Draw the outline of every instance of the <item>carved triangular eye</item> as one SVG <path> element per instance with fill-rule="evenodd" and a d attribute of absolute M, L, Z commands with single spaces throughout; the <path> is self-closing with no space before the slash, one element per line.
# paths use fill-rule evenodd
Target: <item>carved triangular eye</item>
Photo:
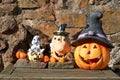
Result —
<path fill-rule="evenodd" d="M 85 46 L 84 44 L 83 48 L 87 48 L 86 44 Z"/>
<path fill-rule="evenodd" d="M 97 47 L 95 44 L 93 48 L 96 49 Z"/>

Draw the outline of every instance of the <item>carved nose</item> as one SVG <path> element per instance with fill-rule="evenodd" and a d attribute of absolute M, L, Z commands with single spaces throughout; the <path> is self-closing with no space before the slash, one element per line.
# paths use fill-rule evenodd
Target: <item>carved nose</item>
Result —
<path fill-rule="evenodd" d="M 89 50 L 88 54 L 91 54 Z"/>

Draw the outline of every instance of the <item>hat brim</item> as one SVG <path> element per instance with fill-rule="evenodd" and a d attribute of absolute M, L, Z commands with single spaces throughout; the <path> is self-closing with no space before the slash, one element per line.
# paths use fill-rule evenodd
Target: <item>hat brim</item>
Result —
<path fill-rule="evenodd" d="M 89 36 L 85 36 L 87 37 L 76 39 L 78 40 L 74 40 L 71 44 L 72 44 L 72 46 L 76 47 L 82 44 L 90 42 L 94 42 L 100 44 L 109 48 L 114 48 L 112 44 L 106 39 L 105 38 L 101 38 L 92 36 L 93 37 Z"/>
<path fill-rule="evenodd" d="M 66 36 L 70 34 L 67 32 L 53 32 L 54 35 L 57 35 Z"/>

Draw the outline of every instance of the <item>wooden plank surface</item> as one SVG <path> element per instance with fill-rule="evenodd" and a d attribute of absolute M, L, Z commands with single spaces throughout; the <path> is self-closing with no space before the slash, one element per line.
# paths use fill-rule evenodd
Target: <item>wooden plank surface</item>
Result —
<path fill-rule="evenodd" d="M 57 77 L 55 76 L 64 77 L 119 77 L 110 70 L 96 70 L 98 71 L 94 70 L 90 70 L 76 69 L 27 69 L 29 68 L 24 69 L 20 68 L 16 68 L 12 74 L 11 75 L 21 76 L 20 72 L 21 73 L 22 73 L 23 76 L 27 76 L 30 77 L 30 75 L 34 75 L 35 77 L 39 76 L 40 77 Z"/>
<path fill-rule="evenodd" d="M 13 64 L 9 64 L 6 68 L 7 69 L 5 69 L 0 73 L 3 74 L 11 74 L 14 68 L 14 65 Z"/>
<path fill-rule="evenodd" d="M 120 77 L 118 76 L 110 70 L 92 70 L 76 69 L 44 69 L 28 68 L 22 68 L 18 67 L 20 68 L 13 67 L 15 68 L 11 68 L 11 71 L 9 67 L 8 69 L 7 67 L 8 71 L 6 69 L 0 76 L 0 80 L 2 79 L 3 80 L 9 79 L 12 80 L 120 80 Z"/>

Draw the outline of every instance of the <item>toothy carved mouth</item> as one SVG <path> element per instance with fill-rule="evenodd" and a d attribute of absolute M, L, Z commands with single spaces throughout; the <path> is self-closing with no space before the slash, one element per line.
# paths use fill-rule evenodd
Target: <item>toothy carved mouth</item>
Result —
<path fill-rule="evenodd" d="M 42 61 L 42 58 L 37 58 L 39 57 L 33 59 L 36 61 Z"/>
<path fill-rule="evenodd" d="M 96 63 L 100 60 L 101 56 L 97 57 L 99 58 L 89 59 L 85 60 L 82 56 L 79 55 L 79 56 L 82 60 L 83 61 L 88 64 L 91 64 Z"/>
<path fill-rule="evenodd" d="M 65 57 L 66 55 L 67 54 L 61 55 L 59 55 L 59 54 L 55 52 L 55 55 L 58 57 Z"/>

